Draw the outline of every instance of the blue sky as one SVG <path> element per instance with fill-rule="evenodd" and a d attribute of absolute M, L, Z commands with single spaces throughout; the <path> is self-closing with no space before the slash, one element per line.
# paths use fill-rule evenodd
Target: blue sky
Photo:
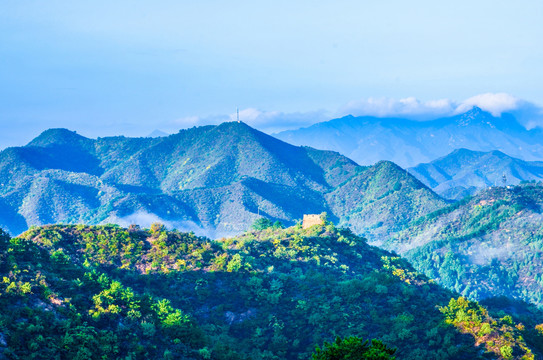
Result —
<path fill-rule="evenodd" d="M 0 147 L 23 144 L 48 127 L 66 127 L 92 137 L 119 134 L 134 136 L 146 135 L 155 129 L 171 132 L 181 128 L 228 119 L 238 105 L 249 123 L 269 132 L 310 123 L 351 112 L 358 114 L 448 114 L 483 93 L 487 102 L 511 102 L 538 109 L 543 102 L 543 1 L 395 1 L 137 1 L 27 1 L 5 0 L 0 6 L 0 134 Z"/>

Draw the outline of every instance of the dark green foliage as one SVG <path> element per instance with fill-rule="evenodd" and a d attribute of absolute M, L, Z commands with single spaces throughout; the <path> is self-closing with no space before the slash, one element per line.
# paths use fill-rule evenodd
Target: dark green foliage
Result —
<path fill-rule="evenodd" d="M 0 285 L 0 334 L 6 341 L 6 347 L 0 349 L 9 358 L 55 357 L 160 359 L 166 358 L 209 359 L 309 359 L 316 346 L 336 337 L 378 338 L 398 348 L 398 358 L 407 359 L 433 358 L 445 359 L 480 358 L 484 352 L 452 325 L 448 325 L 436 306 L 446 306 L 453 295 L 414 271 L 405 260 L 370 245 L 347 229 L 340 229 L 329 223 L 304 230 L 300 225 L 282 230 L 271 227 L 233 238 L 214 241 L 187 233 L 166 230 L 158 223 L 148 230 L 135 227 L 124 229 L 117 226 L 50 226 L 32 229 L 9 242 L 8 249 L 0 254 L 0 269 L 3 280 Z M 517 340 L 512 349 L 520 348 Z"/>
<path fill-rule="evenodd" d="M 100 270 L 98 264 L 111 261 L 121 249 L 125 249 L 122 258 L 126 256 L 126 245 L 119 248 L 110 245 L 121 239 L 125 231 L 115 227 L 104 227 L 95 234 L 107 241 L 108 246 L 100 247 L 100 243 L 96 244 L 97 262 L 92 264 L 87 257 L 76 258 L 77 245 L 67 241 L 62 228 L 54 227 L 38 232 L 40 239 L 13 238 L 8 249 L 0 257 L 1 269 L 3 280 L 0 286 L 0 334 L 7 343 L 7 348 L 0 348 L 7 358 L 20 359 L 37 358 L 88 359 L 117 359 L 126 357 L 136 359 L 161 358 L 165 351 L 189 358 L 199 358 L 197 350 L 203 346 L 203 338 L 200 331 L 188 315 L 171 305 L 169 300 L 138 292 L 115 279 L 106 268 Z M 91 247 L 84 251 L 95 252 Z M 87 231 L 87 240 L 92 232 Z M 151 333 L 158 338 L 150 338 Z"/>
<path fill-rule="evenodd" d="M 503 295 L 532 303 L 538 306 L 543 305 L 543 229 L 542 225 L 543 185 L 535 183 L 529 183 L 507 188 L 493 188 L 412 222 L 411 226 L 393 235 L 383 246 L 404 255 L 420 271 L 447 287 L 471 299 L 477 300 Z"/>
<path fill-rule="evenodd" d="M 384 344 L 378 340 L 370 340 L 372 342 L 353 336 L 342 339 L 336 336 L 335 341 L 331 343 L 325 342 L 322 349 L 318 347 L 312 355 L 312 360 L 391 360 L 395 359 L 394 354 L 396 353 L 396 349 L 391 348 Z"/>
<path fill-rule="evenodd" d="M 0 252 L 5 252 L 7 249 L 9 245 L 10 241 L 10 236 L 4 230 L 0 228 Z"/>
<path fill-rule="evenodd" d="M 369 241 L 382 241 L 389 237 L 390 233 L 403 229 L 413 220 L 446 206 L 447 202 L 440 198 L 407 172 L 391 162 L 382 161 L 366 169 L 356 176 L 354 176 L 327 194 L 326 198 L 334 215 L 340 219 L 339 224 L 351 228 L 356 234 L 362 234 L 367 237 Z"/>
<path fill-rule="evenodd" d="M 409 169 L 409 172 L 435 191 L 446 198 L 455 199 L 461 199 L 468 195 L 473 195 L 478 191 L 493 185 L 517 185 L 524 182 L 543 180 L 543 162 L 525 161 L 509 156 L 499 151 L 483 152 L 473 151 L 466 149 L 458 149 L 447 155 L 426 164 L 421 164 Z M 506 173 L 506 180 L 504 184 L 503 177 Z"/>
<path fill-rule="evenodd" d="M 513 349 L 523 360 L 534 359 L 534 355 L 531 350 L 526 345 L 523 338 L 525 327 L 521 324 L 515 327 L 511 316 L 506 314 L 499 322 L 489 316 L 488 311 L 476 302 L 470 301 L 460 296 L 458 299 L 451 299 L 448 306 L 439 309 L 445 315 L 447 323 L 453 324 L 463 332 L 471 334 L 476 338 L 478 343 L 483 342 L 487 350 L 501 356 L 505 359 L 513 359 Z"/>
<path fill-rule="evenodd" d="M 273 224 L 271 220 L 267 218 L 259 218 L 253 223 L 252 228 L 254 230 L 262 230 L 273 227 Z"/>

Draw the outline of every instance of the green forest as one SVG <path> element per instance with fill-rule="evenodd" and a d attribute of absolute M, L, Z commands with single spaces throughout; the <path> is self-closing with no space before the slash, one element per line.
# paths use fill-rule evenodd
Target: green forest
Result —
<path fill-rule="evenodd" d="M 530 303 L 539 307 L 543 306 L 543 278 L 540 270 L 543 263 L 543 217 L 541 213 L 543 202 L 543 184 L 533 182 L 526 182 L 518 186 L 498 187 L 489 189 L 413 221 L 403 230 L 392 236 L 385 246 L 398 251 L 403 255 L 421 272 L 448 288 L 454 290 L 471 299 L 480 300 L 497 296 L 505 296 Z"/>
<path fill-rule="evenodd" d="M 416 271 L 408 262 L 393 254 L 367 244 L 365 239 L 329 222 L 306 229 L 298 225 L 284 229 L 278 222 L 258 221 L 252 230 L 236 237 L 212 240 L 189 233 L 168 230 L 157 222 L 148 229 L 138 227 L 63 225 L 34 227 L 14 239 L 2 232 L 0 246 L 0 268 L 2 279 L 0 290 L 0 352 L 8 359 L 333 359 L 339 358 L 416 359 L 533 359 L 543 351 L 543 324 L 521 322 L 517 316 L 504 313 L 497 301 L 487 307 L 447 290 Z"/>

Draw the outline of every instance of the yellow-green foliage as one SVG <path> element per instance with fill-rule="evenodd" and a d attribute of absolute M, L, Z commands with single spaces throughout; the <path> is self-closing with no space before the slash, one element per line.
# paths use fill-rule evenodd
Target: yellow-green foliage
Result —
<path fill-rule="evenodd" d="M 385 343 L 398 348 L 398 357 L 405 359 L 476 359 L 486 355 L 475 346 L 475 341 L 461 334 L 435 306 L 448 306 L 452 294 L 420 275 L 404 260 L 366 243 L 365 239 L 329 224 L 304 230 L 299 226 L 283 229 L 271 227 L 218 241 L 166 229 L 158 224 L 148 230 L 135 227 L 124 229 L 117 226 L 50 226 L 32 229 L 16 239 L 0 238 L 0 309 L 0 330 L 7 342 L 7 356 L 14 358 L 43 357 L 47 358 L 134 359 L 184 358 L 191 359 L 308 359 L 316 345 L 341 337 L 379 338 Z M 507 355 L 509 345 L 515 355 L 522 347 L 515 328 L 504 319 L 515 339 L 491 347 Z M 490 323 L 490 329 L 483 324 L 474 330 L 479 337 L 494 334 L 494 325 Z"/>
<path fill-rule="evenodd" d="M 534 359 L 534 355 L 525 342 L 518 328 L 515 327 L 511 316 L 506 316 L 499 320 L 490 317 L 487 310 L 474 301 L 470 301 L 463 297 L 459 297 L 456 299 L 451 299 L 448 305 L 439 309 L 445 315 L 447 323 L 452 324 L 458 328 L 463 332 L 473 335 L 477 344 L 483 344 L 488 351 L 493 352 L 497 356 L 506 359 L 513 359 L 516 352 L 515 358 L 522 359 Z"/>

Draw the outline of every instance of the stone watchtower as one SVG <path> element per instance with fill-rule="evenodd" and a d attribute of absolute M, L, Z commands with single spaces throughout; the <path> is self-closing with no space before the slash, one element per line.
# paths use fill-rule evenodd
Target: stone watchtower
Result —
<path fill-rule="evenodd" d="M 301 228 L 306 229 L 314 225 L 322 225 L 324 224 L 324 220 L 320 214 L 304 214 L 303 219 L 303 224 Z"/>

